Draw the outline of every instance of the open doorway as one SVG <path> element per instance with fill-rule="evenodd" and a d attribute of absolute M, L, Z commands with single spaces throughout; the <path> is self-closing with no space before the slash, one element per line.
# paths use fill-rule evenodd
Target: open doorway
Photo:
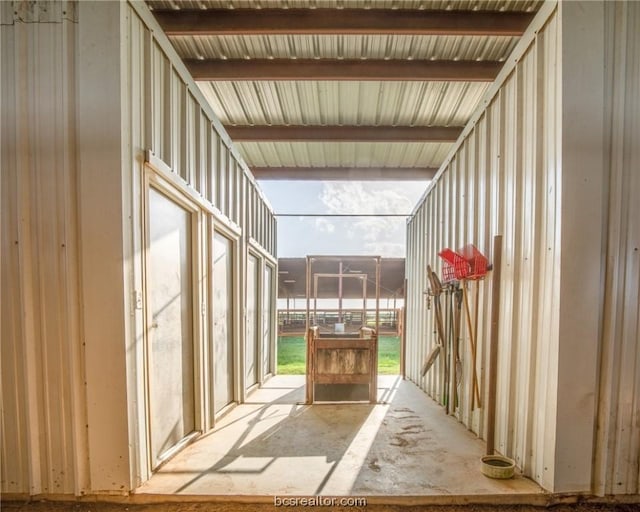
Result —
<path fill-rule="evenodd" d="M 378 336 L 377 370 L 380 375 L 401 375 L 401 365 L 404 307 L 404 258 L 380 258 L 380 271 L 379 302 L 376 316 L 375 272 L 373 268 L 364 268 L 371 263 L 360 256 L 340 256 L 322 264 L 311 280 L 309 325 L 317 325 L 322 332 L 353 334 L 363 327 L 377 328 Z M 307 323 L 306 276 L 306 258 L 280 258 L 278 262 L 278 375 L 304 375 L 306 370 L 306 354 L 305 331 Z"/>

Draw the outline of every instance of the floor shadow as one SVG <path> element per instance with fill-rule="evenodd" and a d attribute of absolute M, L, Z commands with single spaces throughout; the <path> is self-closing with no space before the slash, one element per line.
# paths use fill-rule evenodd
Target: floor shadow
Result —
<path fill-rule="evenodd" d="M 319 495 L 323 493 L 358 496 L 396 496 L 507 494 L 540 492 L 536 485 L 520 476 L 510 481 L 500 482 L 484 477 L 479 470 L 479 461 L 485 450 L 484 443 L 412 383 L 397 376 L 382 376 L 378 383 L 378 404 L 301 404 L 296 401 L 304 388 L 298 380 L 275 381 L 267 392 L 277 395 L 273 401 L 260 403 L 259 394 L 252 394 L 255 403 L 239 406 L 222 419 L 215 430 L 195 442 L 154 476 L 162 493 L 257 495 L 274 494 Z M 146 492 L 153 491 L 153 484 Z"/>
<path fill-rule="evenodd" d="M 336 466 L 342 458 L 375 406 L 367 404 L 351 404 L 301 405 L 297 403 L 299 396 L 304 393 L 304 386 L 294 389 L 257 409 L 220 427 L 209 435 L 213 436 L 225 428 L 238 427 L 238 422 L 244 422 L 246 426 L 238 438 L 217 461 L 204 471 L 200 471 L 176 489 L 177 493 L 184 492 L 203 478 L 212 475 L 239 474 L 261 474 L 280 458 L 303 457 L 320 457 L 331 465 L 315 493 L 321 492 Z M 278 422 L 264 431 L 254 435 L 264 421 Z M 273 419 L 282 414 L 282 405 L 290 405 L 285 415 L 279 420 Z M 198 450 L 198 441 L 188 449 Z M 169 467 L 163 473 L 173 473 Z"/>

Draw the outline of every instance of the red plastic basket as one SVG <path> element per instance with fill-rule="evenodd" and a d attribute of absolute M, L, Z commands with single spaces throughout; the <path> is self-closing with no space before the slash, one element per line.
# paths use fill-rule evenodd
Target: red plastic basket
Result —
<path fill-rule="evenodd" d="M 445 283 L 466 278 L 469 274 L 471 269 L 468 261 L 462 256 L 449 248 L 445 248 L 437 254 L 444 260 L 443 265 L 443 283 Z"/>
<path fill-rule="evenodd" d="M 472 244 L 468 244 L 458 251 L 469 265 L 469 272 L 466 278 L 469 279 L 478 279 L 483 277 L 486 275 L 488 266 L 488 259 Z"/>

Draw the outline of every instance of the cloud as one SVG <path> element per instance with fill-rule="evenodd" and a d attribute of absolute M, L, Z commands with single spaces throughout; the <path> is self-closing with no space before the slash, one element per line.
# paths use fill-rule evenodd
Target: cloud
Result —
<path fill-rule="evenodd" d="M 405 244 L 398 242 L 372 242 L 365 244 L 366 251 L 370 254 L 375 255 L 382 255 L 386 257 L 405 257 Z"/>
<path fill-rule="evenodd" d="M 342 214 L 404 214 L 409 213 L 418 195 L 423 191 L 414 186 L 400 183 L 362 182 L 348 182 L 344 183 L 324 182 L 320 196 L 320 200 L 326 208 L 327 213 Z M 403 217 L 360 217 L 346 218 L 340 222 L 342 228 L 338 229 L 326 219 L 317 219 L 316 228 L 323 232 L 329 232 L 326 226 L 331 225 L 335 231 L 344 233 L 348 239 L 359 241 L 361 250 L 369 254 L 376 254 L 387 256 L 402 257 L 405 253 L 405 237 L 406 223 Z"/>
<path fill-rule="evenodd" d="M 345 183 L 325 182 L 319 198 L 331 213 L 347 213 L 351 214 L 362 213 L 377 214 L 400 213 L 408 213 L 412 206 L 412 200 L 405 194 L 401 193 L 400 186 L 379 183 L 367 184 L 366 189 L 363 182 L 349 182 Z"/>
<path fill-rule="evenodd" d="M 326 219 L 324 218 L 317 218 L 315 221 L 315 226 L 320 232 L 333 233 L 335 230 L 335 225 Z"/>

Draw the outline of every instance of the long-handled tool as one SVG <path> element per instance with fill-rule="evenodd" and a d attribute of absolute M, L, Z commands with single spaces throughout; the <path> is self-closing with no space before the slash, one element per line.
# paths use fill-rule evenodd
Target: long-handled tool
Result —
<path fill-rule="evenodd" d="M 473 410 L 477 401 L 478 407 L 481 407 L 476 365 L 476 331 L 472 325 L 472 321 L 471 314 L 466 286 L 466 282 L 462 284 L 463 300 L 465 307 L 466 316 L 470 345 L 472 361 L 472 392 L 471 409 Z"/>
<path fill-rule="evenodd" d="M 442 286 L 438 277 L 432 270 L 429 264 L 427 267 L 427 274 L 430 284 L 430 294 L 434 299 L 434 306 L 436 329 L 438 336 L 438 342 L 425 359 L 421 371 L 423 377 L 428 371 L 434 363 L 443 348 L 445 344 L 444 329 L 442 323 L 442 316 L 440 298 L 442 291 Z"/>
<path fill-rule="evenodd" d="M 453 374 L 452 381 L 453 413 L 459 404 L 459 393 L 458 389 L 462 381 L 463 375 L 463 367 L 460 352 L 459 342 L 461 329 L 460 330 L 462 301 L 462 290 L 457 286 L 453 291 L 453 300 L 454 304 L 453 319 L 453 338 L 452 361 Z"/>
<path fill-rule="evenodd" d="M 451 299 L 448 285 L 445 292 L 446 296 L 444 312 L 445 338 L 446 342 L 443 351 L 443 380 L 444 384 L 442 388 L 443 390 L 443 402 L 445 406 L 445 411 L 447 415 L 450 414 L 451 408 L 451 400 L 452 394 L 450 375 L 450 359 L 452 351 L 451 348 L 452 321 L 451 314 Z"/>
<path fill-rule="evenodd" d="M 472 363 L 474 370 L 476 367 L 476 358 L 479 347 L 478 321 L 479 317 L 480 291 L 480 281 L 476 280 L 475 287 L 474 312 L 474 325 L 473 329 L 474 335 L 475 352 Z M 480 400 L 479 384 L 476 382 L 477 387 L 478 385 L 478 407 L 482 407 Z M 477 381 L 480 379 L 478 377 Z"/>

